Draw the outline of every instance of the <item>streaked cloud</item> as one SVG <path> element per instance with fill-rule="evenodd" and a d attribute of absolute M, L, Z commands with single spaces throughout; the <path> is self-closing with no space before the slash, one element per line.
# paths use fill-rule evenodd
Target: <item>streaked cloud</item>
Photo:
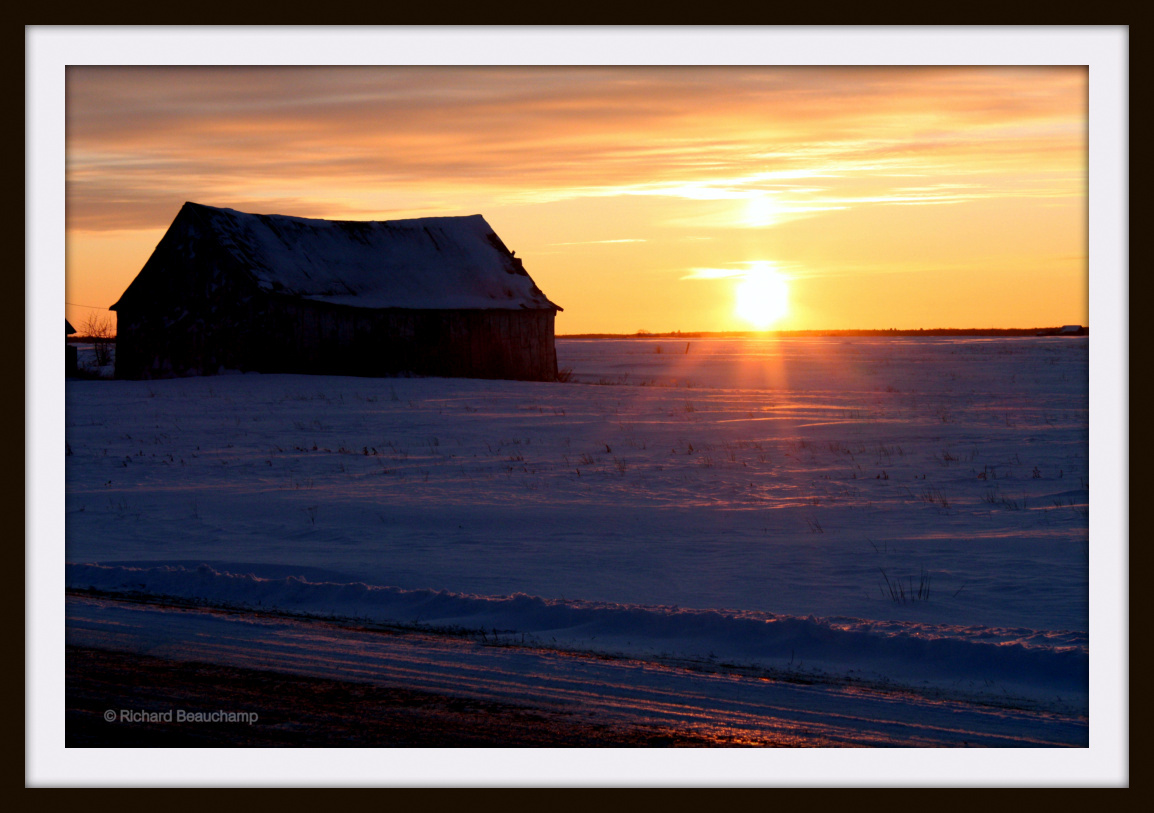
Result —
<path fill-rule="evenodd" d="M 941 202 L 941 196 L 902 197 L 887 185 L 885 175 L 1037 173 L 1084 143 L 1084 122 L 1069 116 L 1084 94 L 1084 73 L 1070 69 L 702 68 L 221 68 L 76 67 L 68 69 L 69 213 L 75 228 L 114 228 L 120 212 L 123 227 L 156 226 L 185 198 L 223 205 L 266 201 L 276 209 L 326 196 L 326 215 L 366 216 L 423 204 L 432 190 L 445 189 L 520 203 L 621 195 L 657 195 L 692 200 L 740 199 L 774 191 L 798 213 L 893 198 L 904 204 Z M 868 196 L 839 194 L 842 187 L 867 174 L 875 187 Z"/>
<path fill-rule="evenodd" d="M 634 243 L 643 243 L 648 241 L 642 238 L 624 238 L 622 239 L 588 240 L 584 241 L 579 241 L 552 243 L 547 245 L 554 246 L 590 245 L 611 244 Z"/>
<path fill-rule="evenodd" d="M 716 268 L 692 268 L 680 279 L 687 280 L 693 279 L 702 280 L 725 279 L 742 277 L 747 273 L 743 270 Z"/>
<path fill-rule="evenodd" d="M 731 267 L 695 267 L 688 270 L 680 279 L 685 280 L 742 279 L 753 275 L 771 272 L 780 274 L 788 270 L 792 273 L 793 267 L 789 264 L 776 261 L 760 260 L 750 260 L 731 264 Z"/>

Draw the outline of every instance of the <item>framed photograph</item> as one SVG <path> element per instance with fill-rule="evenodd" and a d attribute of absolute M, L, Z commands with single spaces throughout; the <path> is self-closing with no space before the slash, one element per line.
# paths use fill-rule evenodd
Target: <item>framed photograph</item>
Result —
<path fill-rule="evenodd" d="M 57 450 L 28 456 L 28 785 L 531 785 L 676 786 L 1127 785 L 1127 29 L 1123 27 L 605 28 L 135 28 L 28 27 L 28 448 Z M 61 309 L 66 321 L 64 376 L 58 353 Z M 878 749 L 907 748 L 898 764 Z"/>

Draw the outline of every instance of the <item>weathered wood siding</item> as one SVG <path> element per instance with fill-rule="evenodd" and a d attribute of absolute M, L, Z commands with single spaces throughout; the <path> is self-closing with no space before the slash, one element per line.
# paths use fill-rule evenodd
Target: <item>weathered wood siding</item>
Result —
<path fill-rule="evenodd" d="M 235 296 L 208 303 L 204 313 L 196 313 L 183 306 L 162 308 L 156 301 L 152 311 L 123 307 L 118 314 L 117 376 L 124 378 L 157 378 L 188 375 L 212 375 L 226 370 L 371 376 L 411 374 L 436 376 L 551 381 L 558 375 L 554 337 L 554 310 L 369 310 L 287 299 Z"/>
<path fill-rule="evenodd" d="M 261 294 L 255 287 L 236 280 L 233 276 L 219 273 L 212 263 L 207 263 L 194 274 L 165 274 L 164 279 L 173 281 L 168 285 L 148 287 L 146 293 L 118 306 L 117 314 L 116 376 L 120 378 L 159 378 L 190 375 L 212 375 L 223 371 L 248 369 L 249 348 L 258 340 Z"/>
<path fill-rule="evenodd" d="M 554 333 L 554 310 L 462 310 L 358 309 L 298 300 L 272 300 L 264 319 L 266 341 L 252 363 L 263 370 L 374 376 L 405 374 L 552 381 L 557 373 Z"/>

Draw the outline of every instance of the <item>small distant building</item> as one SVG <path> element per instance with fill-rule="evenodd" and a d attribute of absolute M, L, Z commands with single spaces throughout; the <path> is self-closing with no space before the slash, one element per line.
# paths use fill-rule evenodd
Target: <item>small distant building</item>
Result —
<path fill-rule="evenodd" d="M 67 341 L 67 337 L 78 333 L 66 318 L 66 375 L 72 376 L 77 374 L 78 370 L 78 351 L 76 347 Z"/>
<path fill-rule="evenodd" d="M 1080 325 L 1066 325 L 1059 328 L 1050 328 L 1039 330 L 1035 333 L 1035 336 L 1084 336 L 1088 335 L 1088 329 Z"/>
<path fill-rule="evenodd" d="M 386 221 L 334 221 L 254 214 L 186 202 L 145 265 L 111 310 L 117 311 L 117 378 L 149 378 L 245 371 L 379 376 L 401 374 L 552 381 L 556 379 L 555 314 L 562 309 L 547 298 L 481 215 Z"/>

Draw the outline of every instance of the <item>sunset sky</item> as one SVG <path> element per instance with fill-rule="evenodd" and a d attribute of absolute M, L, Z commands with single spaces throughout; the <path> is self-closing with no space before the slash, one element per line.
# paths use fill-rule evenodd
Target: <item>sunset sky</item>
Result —
<path fill-rule="evenodd" d="M 354 220 L 482 214 L 551 300 L 561 305 L 557 333 L 780 329 L 1029 327 L 1088 322 L 1087 189 L 1087 69 L 1073 68 L 447 67 L 384 68 L 69 67 L 67 71 L 67 316 L 78 328 L 115 301 L 134 278 L 185 200 L 257 213 Z"/>

